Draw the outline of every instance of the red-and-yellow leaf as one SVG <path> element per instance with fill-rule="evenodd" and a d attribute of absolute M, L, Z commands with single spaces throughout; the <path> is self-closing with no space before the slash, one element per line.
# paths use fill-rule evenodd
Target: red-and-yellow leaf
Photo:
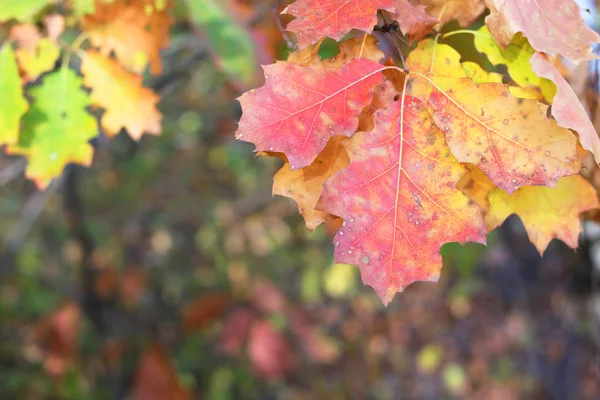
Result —
<path fill-rule="evenodd" d="M 578 237 L 582 230 L 579 216 L 582 212 L 600 207 L 596 192 L 592 185 L 581 176 L 577 175 L 561 178 L 557 183 L 556 188 L 527 186 L 519 188 L 511 195 L 498 188 L 478 169 L 474 169 L 459 182 L 458 187 L 484 210 L 484 220 L 487 227 L 490 231 L 501 225 L 511 214 L 516 214 L 520 217 L 531 241 L 542 255 L 553 238 L 559 239 L 575 249 L 578 245 Z"/>
<path fill-rule="evenodd" d="M 305 67 L 285 62 L 264 66 L 266 83 L 263 87 L 247 92 L 239 98 L 243 112 L 236 135 L 238 139 L 254 143 L 258 151 L 282 152 L 289 159 L 291 171 L 310 165 L 323 149 L 332 136 L 351 136 L 357 128 L 360 114 L 363 108 L 371 102 L 375 86 L 382 80 L 382 71 L 385 67 L 376 62 L 365 59 L 356 59 L 338 68 L 329 68 L 321 64 L 315 64 Z"/>
<path fill-rule="evenodd" d="M 479 209 L 462 193 L 455 188 L 456 184 L 468 170 L 453 157 L 445 142 L 443 133 L 434 125 L 431 117 L 418 99 L 404 95 L 401 99 L 376 112 L 374 116 L 375 124 L 373 131 L 358 133 L 345 143 L 352 163 L 326 182 L 317 208 L 344 218 L 344 224 L 335 237 L 335 262 L 356 264 L 360 267 L 364 283 L 373 287 L 384 303 L 389 303 L 396 294 L 414 281 L 437 281 L 442 264 L 439 248 L 446 242 L 485 242 L 485 229 Z"/>
<path fill-rule="evenodd" d="M 155 107 L 160 98 L 151 90 L 142 86 L 142 77 L 128 72 L 115 61 L 104 56 L 93 50 L 89 50 L 83 59 L 81 70 L 84 77 L 84 85 L 92 89 L 91 96 L 92 104 L 105 109 L 101 122 L 102 126 L 110 137 L 117 135 L 122 128 L 126 129 L 133 139 L 139 140 L 144 133 L 155 134 L 160 134 L 162 114 Z"/>
<path fill-rule="evenodd" d="M 395 12 L 395 0 L 297 0 L 286 8 L 285 13 L 292 15 L 297 18 L 290 22 L 286 29 L 296 35 L 298 47 L 302 49 L 317 42 L 324 37 L 329 37 L 337 41 L 341 40 L 351 29 L 358 29 L 369 33 L 377 22 L 377 9 Z"/>
<path fill-rule="evenodd" d="M 561 55 L 576 63 L 596 58 L 591 49 L 591 45 L 600 41 L 600 36 L 586 25 L 581 14 L 580 6 L 574 0 L 538 0 L 534 1 L 512 0 L 485 0 L 492 13 L 486 17 L 486 23 L 496 42 L 505 47 L 510 43 L 513 36 L 518 32 L 522 32 L 534 49 L 538 51 L 553 55 Z"/>
<path fill-rule="evenodd" d="M 577 131 L 581 145 L 587 150 L 592 152 L 597 162 L 600 163 L 600 139 L 586 111 L 571 87 L 552 63 L 544 54 L 536 53 L 531 57 L 530 61 L 533 71 L 541 77 L 551 80 L 556 84 L 557 90 L 552 102 L 551 111 L 559 126 Z"/>
<path fill-rule="evenodd" d="M 287 162 L 277 173 L 274 178 L 273 194 L 288 197 L 296 201 L 300 213 L 304 218 L 308 229 L 313 230 L 322 223 L 332 218 L 328 213 L 314 209 L 322 192 L 323 183 L 337 172 L 348 166 L 349 158 L 346 151 L 341 143 L 344 137 L 336 136 L 330 140 L 328 144 L 311 165 L 295 171 L 291 171 Z"/>
<path fill-rule="evenodd" d="M 427 100 L 436 123 L 445 134 L 447 143 L 458 161 L 471 163 L 479 167 L 498 186 L 510 193 L 522 186 L 554 186 L 557 180 L 564 176 L 576 174 L 582 166 L 578 160 L 576 145 L 577 139 L 569 130 L 559 127 L 554 120 L 547 117 L 546 113 L 548 107 L 534 100 L 518 98 L 512 96 L 507 85 L 496 83 L 477 84 L 468 78 L 433 77 L 412 73 L 410 79 L 422 82 L 413 84 L 419 88 L 419 96 Z M 430 94 L 423 96 L 422 88 L 423 82 L 430 85 Z"/>
<path fill-rule="evenodd" d="M 95 14 L 85 16 L 83 20 L 83 27 L 94 46 L 99 47 L 102 54 L 107 55 L 114 51 L 117 58 L 122 64 L 132 71 L 138 73 L 142 73 L 150 62 L 152 74 L 161 73 L 162 67 L 159 51 L 163 48 L 167 47 L 169 39 L 169 29 L 172 21 L 166 9 L 160 10 L 154 8 L 152 3 L 140 0 L 135 1 L 119 0 L 108 2 L 101 0 L 95 0 Z"/>

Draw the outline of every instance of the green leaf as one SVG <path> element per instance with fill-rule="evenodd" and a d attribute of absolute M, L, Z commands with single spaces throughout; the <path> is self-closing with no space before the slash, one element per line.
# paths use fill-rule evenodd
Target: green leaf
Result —
<path fill-rule="evenodd" d="M 240 83 L 248 88 L 256 85 L 260 70 L 260 66 L 256 57 L 256 50 L 249 32 L 239 23 L 235 21 L 218 5 L 221 1 L 211 0 L 187 0 L 186 3 L 192 22 L 199 27 L 206 37 L 207 43 L 217 64 L 226 75 L 236 83 Z"/>
<path fill-rule="evenodd" d="M 42 84 L 31 89 L 30 93 L 33 99 L 33 103 L 29 112 L 25 114 L 23 132 L 17 145 L 10 150 L 24 155 L 29 159 L 26 175 L 29 179 L 33 179 L 40 188 L 45 188 L 51 180 L 59 176 L 66 165 L 72 163 L 87 165 L 91 163 L 93 155 L 93 148 L 88 142 L 97 135 L 98 129 L 97 120 L 85 109 L 91 104 L 89 95 L 81 89 L 82 79 L 72 70 L 64 68 L 46 76 Z"/>
<path fill-rule="evenodd" d="M 474 42 L 476 49 L 480 52 L 485 54 L 493 65 L 497 66 L 501 64 L 506 65 L 509 75 L 516 84 L 522 87 L 539 87 L 546 100 L 551 101 L 556 91 L 554 84 L 550 81 L 537 75 L 533 71 L 529 61 L 531 57 L 535 52 L 525 37 L 520 34 L 515 35 L 510 43 L 505 49 L 496 44 L 493 39 L 486 26 L 484 25 L 474 34 Z"/>
<path fill-rule="evenodd" d="M 20 21 L 28 21 L 44 7 L 54 1 L 49 0 L 0 0 L 0 21 L 6 21 L 14 18 Z"/>
<path fill-rule="evenodd" d="M 88 14 L 93 14 L 95 11 L 95 1 L 93 0 L 74 0 L 72 1 L 73 9 L 74 13 L 79 16 L 85 15 Z"/>
<path fill-rule="evenodd" d="M 5 144 L 13 144 L 18 141 L 20 120 L 27 110 L 28 106 L 27 102 L 24 98 L 18 68 L 13 50 L 9 44 L 6 44 L 0 48 L 0 145 Z"/>

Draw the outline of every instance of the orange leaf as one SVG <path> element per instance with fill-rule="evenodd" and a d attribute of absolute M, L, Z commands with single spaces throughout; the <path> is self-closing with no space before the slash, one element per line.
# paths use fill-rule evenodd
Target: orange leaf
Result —
<path fill-rule="evenodd" d="M 155 345 L 149 347 L 141 357 L 136 374 L 135 382 L 131 396 L 132 400 L 184 400 L 189 399 L 189 394 L 180 384 L 176 373 L 168 354 L 162 345 Z"/>
<path fill-rule="evenodd" d="M 160 11 L 152 8 L 153 2 L 139 0 L 135 1 L 119 0 L 108 2 L 101 0 L 95 0 L 95 13 L 91 15 L 86 15 L 83 20 L 83 28 L 87 33 L 93 45 L 100 48 L 102 53 L 107 56 L 113 51 L 120 62 L 133 72 L 140 73 L 144 71 L 149 62 L 152 74 L 160 74 L 162 67 L 159 50 L 168 46 L 169 30 L 172 21 L 166 10 Z"/>
<path fill-rule="evenodd" d="M 191 332 L 205 328 L 220 316 L 231 302 L 231 296 L 226 293 L 209 293 L 200 296 L 184 308 L 182 312 L 182 323 L 186 332 Z"/>
<path fill-rule="evenodd" d="M 347 154 L 341 143 L 345 138 L 336 136 L 330 140 L 328 144 L 311 165 L 295 171 L 291 171 L 288 162 L 278 171 L 274 178 L 273 194 L 288 197 L 297 202 L 300 213 L 304 218 L 308 229 L 313 230 L 323 222 L 325 222 L 332 218 L 330 214 L 314 209 L 321 194 L 323 183 L 333 175 L 344 168 L 349 164 L 349 159 Z"/>
<path fill-rule="evenodd" d="M 581 14 L 580 6 L 574 0 L 542 0 L 534 1 L 512 0 L 485 0 L 492 13 L 486 17 L 486 25 L 497 43 L 504 47 L 508 46 L 513 36 L 518 32 L 522 32 L 534 49 L 552 55 L 561 55 L 576 63 L 597 58 L 591 51 L 591 45 L 600 41 L 600 36 L 586 25 Z"/>
<path fill-rule="evenodd" d="M 141 85 L 142 78 L 123 69 L 117 62 L 102 55 L 94 50 L 89 50 L 83 60 L 81 69 L 84 77 L 84 85 L 92 88 L 91 97 L 92 103 L 105 109 L 105 112 L 100 122 L 110 137 L 117 134 L 121 128 L 125 128 L 133 139 L 139 140 L 144 132 L 158 135 L 161 131 L 161 120 L 162 116 L 156 108 L 159 96 Z"/>
<path fill-rule="evenodd" d="M 384 304 L 388 304 L 396 293 L 415 281 L 438 281 L 442 264 L 439 248 L 446 242 L 485 242 L 485 228 L 478 208 L 470 203 L 469 199 L 454 187 L 468 170 L 453 157 L 444 140 L 444 135 L 433 123 L 431 117 L 417 98 L 403 95 L 402 99 L 375 113 L 375 129 L 371 132 L 361 132 L 352 137 L 346 146 L 351 158 L 351 165 L 325 183 L 323 193 L 317 208 L 342 217 L 345 223 L 334 238 L 336 262 L 354 264 L 360 267 L 364 283 L 373 287 Z"/>
<path fill-rule="evenodd" d="M 336 135 L 351 136 L 358 126 L 358 118 L 363 107 L 371 102 L 374 88 L 382 79 L 383 66 L 376 62 L 364 59 L 355 59 L 338 69 L 328 68 L 319 63 L 304 67 L 285 62 L 264 66 L 266 83 L 263 87 L 247 92 L 239 98 L 243 111 L 236 137 L 242 140 L 254 143 L 257 151 L 284 152 L 294 170 L 310 165 L 324 148 L 331 137 Z"/>

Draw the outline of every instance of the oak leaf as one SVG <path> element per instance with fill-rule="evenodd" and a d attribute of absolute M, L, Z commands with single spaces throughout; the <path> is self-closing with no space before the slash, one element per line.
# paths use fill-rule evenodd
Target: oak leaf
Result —
<path fill-rule="evenodd" d="M 575 130 L 579 135 L 579 140 L 582 146 L 593 153 L 597 162 L 600 163 L 600 139 L 586 111 L 571 87 L 558 70 L 554 66 L 552 62 L 543 54 L 537 52 L 530 60 L 533 71 L 540 76 L 552 81 L 556 84 L 557 90 L 552 102 L 551 112 L 559 126 L 566 128 Z"/>
<path fill-rule="evenodd" d="M 539 76 L 533 71 L 530 62 L 531 57 L 536 53 L 525 38 L 518 33 L 505 48 L 500 47 L 493 39 L 487 28 L 484 26 L 474 33 L 474 43 L 477 50 L 486 55 L 488 59 L 494 66 L 505 65 L 512 80 L 518 85 L 531 91 L 539 91 L 548 102 L 552 102 L 556 89 L 550 81 Z"/>
<path fill-rule="evenodd" d="M 329 220 L 333 217 L 327 213 L 314 209 L 321 195 L 323 183 L 336 173 L 349 165 L 349 158 L 341 142 L 347 138 L 336 136 L 331 138 L 328 144 L 311 165 L 291 172 L 288 161 L 277 173 L 274 178 L 273 194 L 291 198 L 297 202 L 299 211 L 304 218 L 308 229 L 313 230 L 322 223 Z"/>
<path fill-rule="evenodd" d="M 7 144 L 15 144 L 18 140 L 21 116 L 28 110 L 28 104 L 24 97 L 22 87 L 15 55 L 9 42 L 0 47 L 0 92 L 2 95 L 0 97 L 0 145 Z"/>
<path fill-rule="evenodd" d="M 560 177 L 577 173 L 580 168 L 576 147 L 577 139 L 569 130 L 559 127 L 554 120 L 547 117 L 547 106 L 533 100 L 513 97 L 506 85 L 495 83 L 477 84 L 468 78 L 453 79 L 455 78 L 429 76 L 413 73 L 410 79 L 425 81 L 430 84 L 431 90 L 424 99 L 429 105 L 436 123 L 445 134 L 447 142 L 452 152 L 459 161 L 471 163 L 481 168 L 492 181 L 510 194 L 519 187 L 540 185 L 553 186 Z"/>
<path fill-rule="evenodd" d="M 75 163 L 87 166 L 91 164 L 93 156 L 93 148 L 88 142 L 98 134 L 97 120 L 85 109 L 90 106 L 89 95 L 81 89 L 81 80 L 72 69 L 63 69 L 46 75 L 42 85 L 33 87 L 29 92 L 33 99 L 30 110 L 23 116 L 23 128 L 17 144 L 8 147 L 8 152 L 26 156 L 28 160 L 26 176 L 34 181 L 40 189 L 45 188 L 51 180 L 59 176 L 66 165 L 70 163 Z"/>
<path fill-rule="evenodd" d="M 15 52 L 20 68 L 26 81 L 32 81 L 38 78 L 40 75 L 53 69 L 60 55 L 60 48 L 55 39 L 42 36 L 38 28 L 32 24 L 17 24 L 12 27 L 10 33 L 10 38 L 17 43 L 17 48 Z"/>
<path fill-rule="evenodd" d="M 575 63 L 597 58 L 591 51 L 591 45 L 600 41 L 600 36 L 586 25 L 583 19 L 579 5 L 574 0 L 544 0 L 534 1 L 512 0 L 485 0 L 491 12 L 486 18 L 486 24 L 497 43 L 504 47 L 508 46 L 513 36 L 519 32 L 524 35 L 535 50 L 552 55 L 561 55 Z"/>
<path fill-rule="evenodd" d="M 161 133 L 161 120 L 162 116 L 156 108 L 159 96 L 141 85 L 142 77 L 127 71 L 115 61 L 104 56 L 93 50 L 89 50 L 83 58 L 81 70 L 84 77 L 84 84 L 92 89 L 91 98 L 93 104 L 106 109 L 100 122 L 110 137 L 118 134 L 121 128 L 125 128 L 133 139 L 139 140 L 144 133 L 155 134 Z"/>
<path fill-rule="evenodd" d="M 285 9 L 284 13 L 297 17 L 287 25 L 286 29 L 296 35 L 298 48 L 303 49 L 325 37 L 329 37 L 337 41 L 341 40 L 351 29 L 358 29 L 370 33 L 377 22 L 377 10 L 395 11 L 395 0 L 342 0 L 338 1 L 324 0 L 297 0 Z"/>
<path fill-rule="evenodd" d="M 408 36 L 409 40 L 417 40 L 421 39 L 430 33 L 435 25 L 438 23 L 438 19 L 428 14 L 425 10 L 425 6 L 412 4 L 407 0 L 395 0 L 395 12 L 392 13 L 393 18 L 398 21 L 399 27 L 404 34 Z"/>
<path fill-rule="evenodd" d="M 510 195 L 496 186 L 478 169 L 474 169 L 459 182 L 458 187 L 484 210 L 484 220 L 489 231 L 501 225 L 511 214 L 517 214 L 522 221 L 531 241 L 542 255 L 552 239 L 556 238 L 561 240 L 574 249 L 578 246 L 578 237 L 582 229 L 579 215 L 583 212 L 600 207 L 596 192 L 592 185 L 580 175 L 576 175 L 560 178 L 555 188 L 526 186 L 520 188 Z"/>
<path fill-rule="evenodd" d="M 483 0 L 418 0 L 415 2 L 426 6 L 426 9 L 429 14 L 435 16 L 439 16 L 441 24 L 444 24 L 453 20 L 457 20 L 460 26 L 465 27 L 470 25 L 485 11 L 486 7 Z"/>
<path fill-rule="evenodd" d="M 332 136 L 350 136 L 357 130 L 360 111 L 371 102 L 375 86 L 382 80 L 382 64 L 365 59 L 355 59 L 339 68 L 329 68 L 321 64 L 304 67 L 285 62 L 264 66 L 266 82 L 264 86 L 246 93 L 239 98 L 243 111 L 236 134 L 238 139 L 254 143 L 257 151 L 283 152 L 288 159 L 292 171 L 310 165 L 323 149 Z"/>
<path fill-rule="evenodd" d="M 362 132 L 355 135 L 345 144 L 351 160 L 350 165 L 326 182 L 317 208 L 344 218 L 344 225 L 334 238 L 336 262 L 359 265 L 364 284 L 372 286 L 385 305 L 390 302 L 396 293 L 415 281 L 437 281 L 442 265 L 439 249 L 446 242 L 485 242 L 485 229 L 479 209 L 454 186 L 468 170 L 453 157 L 445 142 L 443 133 L 433 124 L 432 119 L 419 100 L 409 95 L 374 113 L 375 127 L 372 132 Z"/>
<path fill-rule="evenodd" d="M 169 29 L 172 21 L 165 9 L 161 11 L 142 1 L 115 0 L 114 2 L 108 3 L 101 0 L 95 0 L 95 14 L 84 16 L 82 24 L 84 29 L 88 35 L 93 46 L 98 47 L 103 55 L 109 55 L 113 50 L 117 58 L 122 64 L 135 73 L 140 73 L 144 71 L 148 63 L 150 63 L 150 71 L 154 74 L 160 73 L 162 69 L 162 64 L 159 51 L 167 46 L 169 41 Z"/>

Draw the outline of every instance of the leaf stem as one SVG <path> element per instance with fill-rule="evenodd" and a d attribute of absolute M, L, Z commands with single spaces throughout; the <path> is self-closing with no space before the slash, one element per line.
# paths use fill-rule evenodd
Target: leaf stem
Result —
<path fill-rule="evenodd" d="M 441 35 L 441 38 L 444 39 L 459 34 L 470 34 L 474 36 L 479 36 L 492 37 L 490 36 L 492 35 L 483 33 L 476 31 L 465 29 L 460 29 L 462 30 L 457 30 L 445 33 L 446 34 Z"/>

